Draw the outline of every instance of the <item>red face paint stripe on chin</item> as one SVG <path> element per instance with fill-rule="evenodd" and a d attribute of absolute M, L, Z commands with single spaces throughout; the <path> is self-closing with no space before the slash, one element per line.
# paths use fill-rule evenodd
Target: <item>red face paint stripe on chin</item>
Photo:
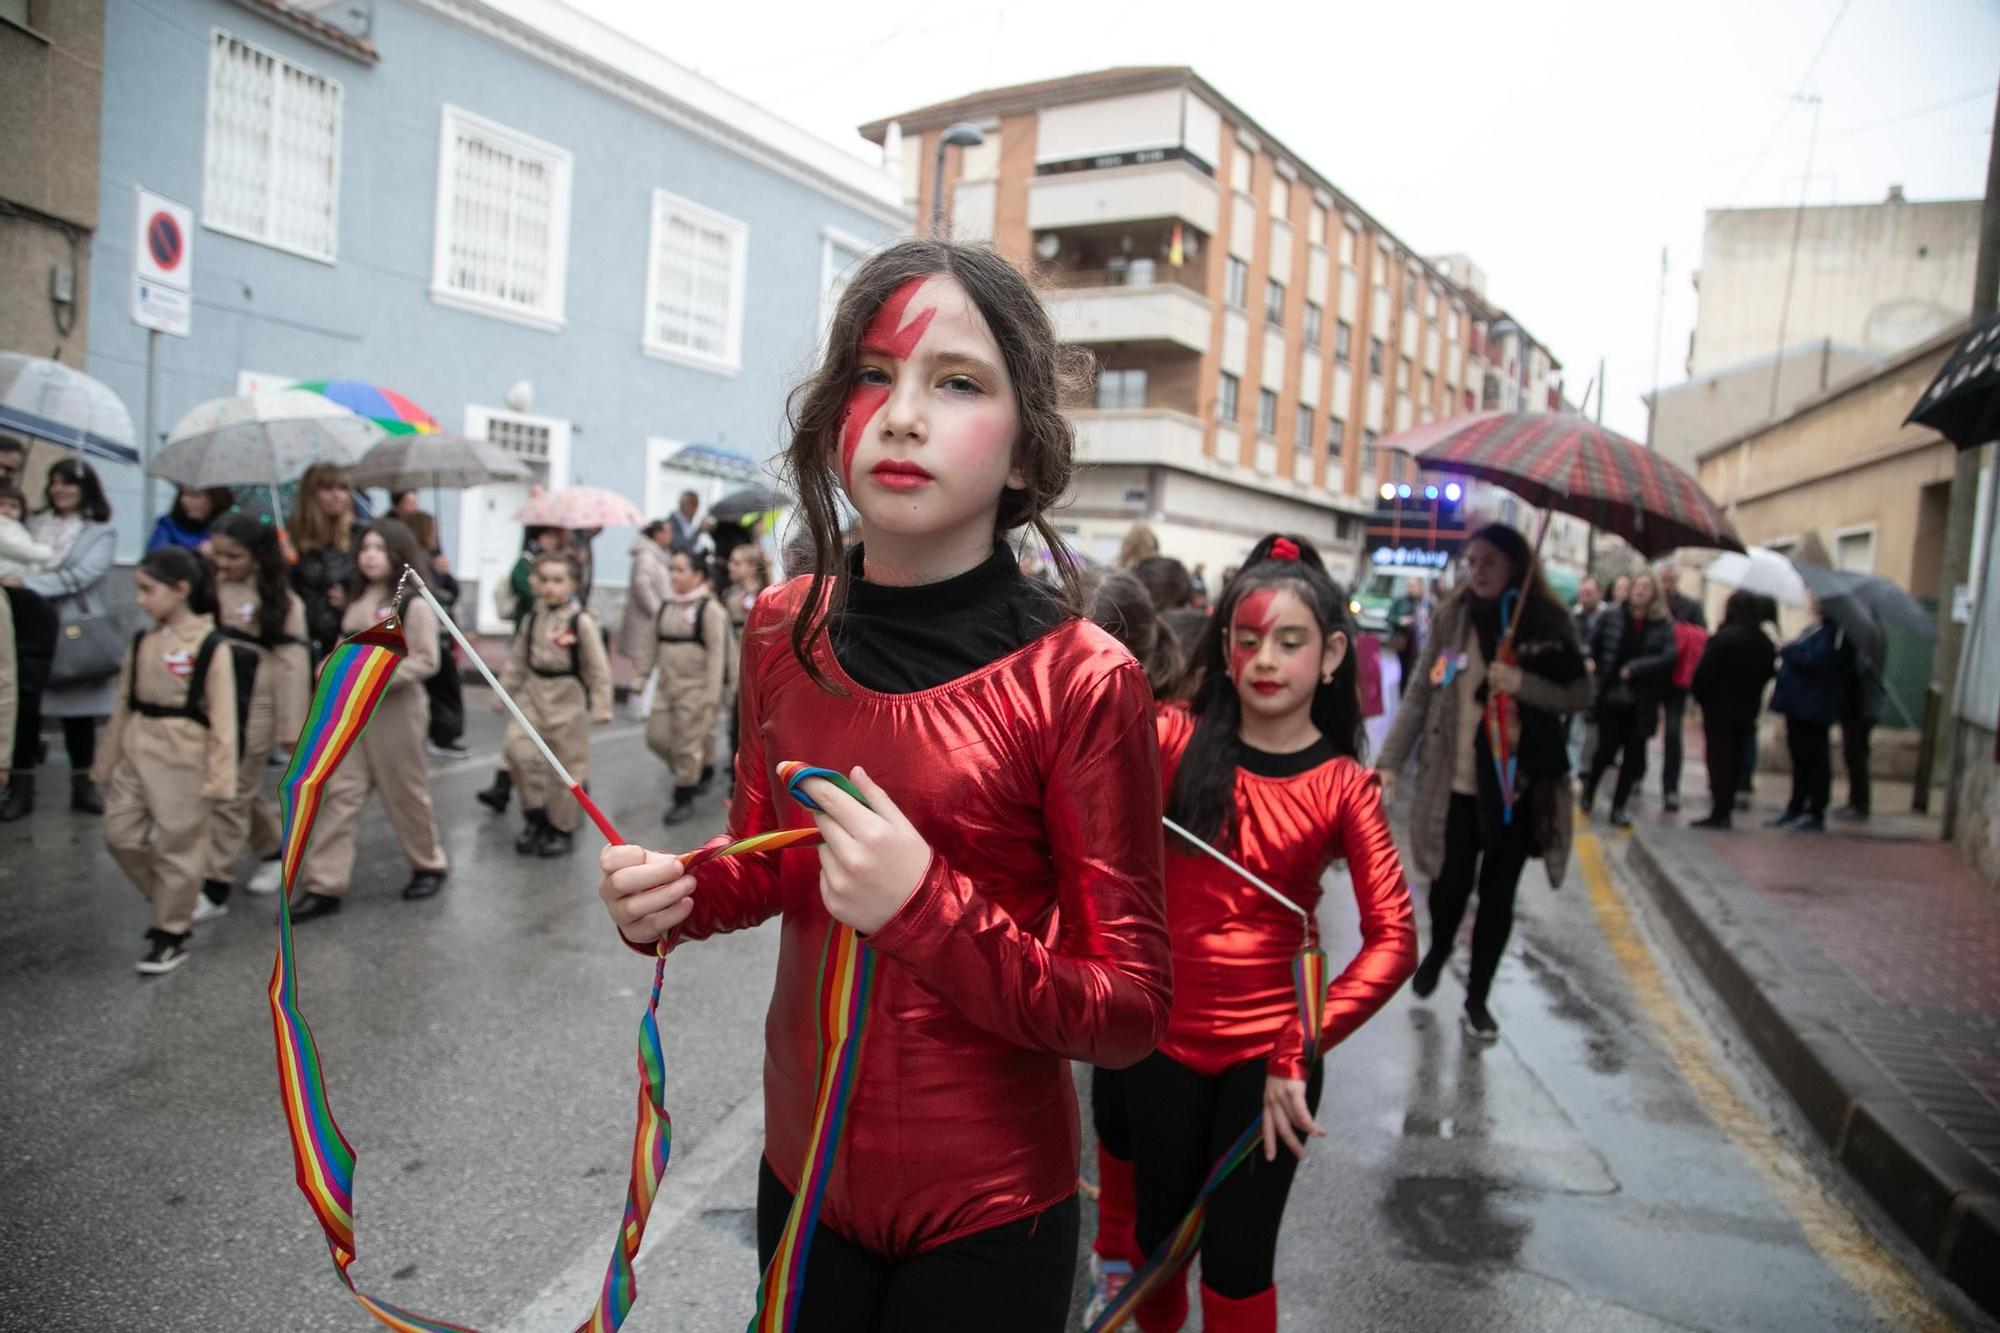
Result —
<path fill-rule="evenodd" d="M 903 312 L 927 278 L 919 276 L 907 280 L 886 299 L 865 328 L 860 341 L 860 350 L 888 356 L 899 362 L 910 358 L 936 312 L 935 307 L 924 308 L 904 326 Z M 889 397 L 888 386 L 863 384 L 852 389 L 842 425 L 841 453 L 843 481 L 852 492 L 852 463 L 864 430 Z"/>

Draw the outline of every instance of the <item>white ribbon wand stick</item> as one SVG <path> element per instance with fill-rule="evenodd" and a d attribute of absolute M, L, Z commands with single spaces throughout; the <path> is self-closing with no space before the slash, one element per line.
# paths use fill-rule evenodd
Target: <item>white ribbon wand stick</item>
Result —
<path fill-rule="evenodd" d="M 1163 816 L 1162 823 L 1176 834 L 1200 850 L 1229 868 L 1255 887 L 1302 918 L 1309 919 L 1309 915 L 1303 908 L 1244 867 L 1171 819 Z"/>

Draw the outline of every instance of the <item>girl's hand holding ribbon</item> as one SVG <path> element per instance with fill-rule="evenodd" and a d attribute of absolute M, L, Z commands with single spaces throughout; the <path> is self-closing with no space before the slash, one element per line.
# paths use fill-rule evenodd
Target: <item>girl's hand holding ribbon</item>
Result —
<path fill-rule="evenodd" d="M 687 919 L 692 911 L 691 897 L 697 885 L 694 877 L 685 871 L 681 858 L 631 845 L 606 846 L 600 854 L 601 879 L 598 891 L 615 925 L 626 939 L 642 947 L 654 944 Z"/>
<path fill-rule="evenodd" d="M 829 915 L 866 935 L 884 927 L 915 891 L 929 867 L 933 851 L 892 800 L 859 766 L 851 771 L 851 778 L 868 802 L 866 806 L 824 779 L 808 778 L 800 785 L 819 807 L 812 815 L 822 834 L 820 890 Z"/>
<path fill-rule="evenodd" d="M 1306 1138 L 1323 1137 L 1326 1133 L 1314 1120 L 1307 1102 L 1305 1080 L 1267 1075 L 1264 1093 L 1263 1143 L 1265 1161 L 1275 1160 L 1279 1140 L 1300 1159 L 1306 1155 Z"/>

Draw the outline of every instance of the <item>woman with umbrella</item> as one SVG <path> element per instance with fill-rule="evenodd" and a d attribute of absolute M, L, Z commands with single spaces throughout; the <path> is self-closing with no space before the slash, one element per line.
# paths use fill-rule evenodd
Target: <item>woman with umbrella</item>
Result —
<path fill-rule="evenodd" d="M 304 604 L 315 663 L 325 658 L 339 640 L 348 587 L 356 572 L 353 534 L 355 515 L 351 477 L 345 468 L 320 462 L 307 469 L 297 488 L 290 519 L 290 533 L 299 557 L 292 573 L 294 587 Z"/>
<path fill-rule="evenodd" d="M 1565 716 L 1589 702 L 1590 684 L 1568 612 L 1546 584 L 1521 533 L 1495 523 L 1475 533 L 1464 546 L 1465 580 L 1435 611 L 1428 640 L 1376 764 L 1388 800 L 1393 801 L 1397 773 L 1414 749 L 1418 762 L 1406 850 L 1413 871 L 1430 879 L 1430 945 L 1411 982 L 1415 995 L 1427 998 L 1437 987 L 1470 898 L 1479 896 L 1462 1024 L 1475 1041 L 1495 1040 L 1499 1026 L 1487 1007 L 1488 992 L 1511 931 L 1515 889 L 1528 859 L 1543 856 L 1552 883 L 1560 883 L 1566 869 L 1571 832 Z M 1520 729 L 1504 779 L 1484 717 L 1490 693 L 1512 695 Z M 1501 655 L 1508 622 L 1516 619 L 1509 662 Z"/>
<path fill-rule="evenodd" d="M 179 487 L 169 512 L 158 519 L 146 546 L 146 554 L 170 545 L 201 552 L 208 542 L 211 529 L 235 504 L 233 491 L 226 487 Z"/>

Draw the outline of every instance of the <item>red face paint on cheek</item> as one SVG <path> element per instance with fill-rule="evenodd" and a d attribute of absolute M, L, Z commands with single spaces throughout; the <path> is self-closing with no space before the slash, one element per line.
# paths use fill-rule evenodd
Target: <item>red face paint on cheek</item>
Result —
<path fill-rule="evenodd" d="M 935 306 L 922 309 L 905 324 L 904 311 L 927 278 L 919 276 L 905 281 L 880 307 L 862 333 L 860 350 L 880 354 L 899 362 L 908 361 L 936 313 Z M 842 427 L 842 477 L 851 492 L 853 459 L 865 428 L 889 398 L 888 385 L 860 384 L 851 391 Z"/>
<path fill-rule="evenodd" d="M 1275 625 L 1276 618 L 1273 606 L 1278 590 L 1266 588 L 1250 592 L 1241 599 L 1235 608 L 1230 630 L 1229 669 L 1232 681 L 1239 681 Z M 1238 642 L 1241 629 L 1257 635 L 1257 645 L 1245 646 Z"/>

